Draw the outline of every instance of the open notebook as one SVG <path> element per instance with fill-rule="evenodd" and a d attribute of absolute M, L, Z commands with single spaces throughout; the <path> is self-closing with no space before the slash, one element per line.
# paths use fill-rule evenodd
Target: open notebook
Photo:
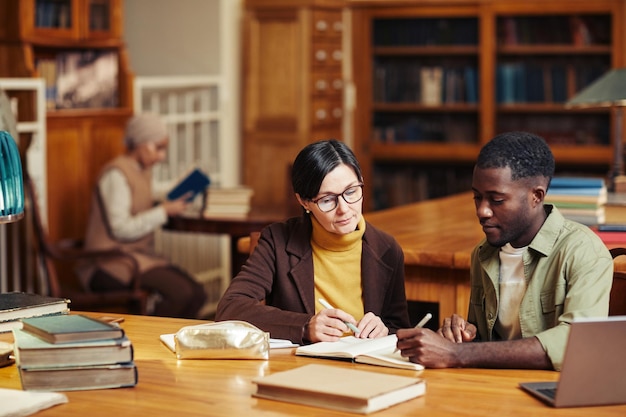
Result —
<path fill-rule="evenodd" d="M 623 357 L 626 353 L 626 316 L 614 316 L 604 319 L 582 319 L 572 322 L 559 382 L 528 382 L 520 383 L 520 387 L 550 405 L 557 407 L 590 406 L 626 403 L 626 362 Z"/>
<path fill-rule="evenodd" d="M 348 359 L 360 363 L 419 371 L 425 369 L 422 365 L 410 362 L 408 358 L 402 357 L 400 352 L 396 351 L 397 335 L 387 335 L 389 336 L 373 339 L 360 339 L 353 336 L 346 336 L 335 342 L 320 342 L 309 345 L 301 346 L 296 349 L 296 355 L 308 356 L 333 359 Z"/>

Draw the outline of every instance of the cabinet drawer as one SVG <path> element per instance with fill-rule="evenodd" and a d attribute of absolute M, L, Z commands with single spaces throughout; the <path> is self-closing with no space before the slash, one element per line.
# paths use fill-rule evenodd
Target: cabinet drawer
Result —
<path fill-rule="evenodd" d="M 341 124 L 343 117 L 343 110 L 341 98 L 339 98 L 330 100 L 326 99 L 313 99 L 311 123 L 314 127 L 325 126 L 331 126 Z"/>
<path fill-rule="evenodd" d="M 343 59 L 343 52 L 341 48 L 341 44 L 336 42 L 320 42 L 314 42 L 312 49 L 312 64 L 314 68 L 325 67 L 341 67 Z"/>
<path fill-rule="evenodd" d="M 322 70 L 312 71 L 311 82 L 312 82 L 311 91 L 313 96 L 323 96 L 325 97 L 338 96 L 342 95 L 344 83 L 340 71 L 334 70 Z"/>
<path fill-rule="evenodd" d="M 341 38 L 343 31 L 342 13 L 339 11 L 315 10 L 313 13 L 313 24 L 312 33 L 315 38 Z"/>

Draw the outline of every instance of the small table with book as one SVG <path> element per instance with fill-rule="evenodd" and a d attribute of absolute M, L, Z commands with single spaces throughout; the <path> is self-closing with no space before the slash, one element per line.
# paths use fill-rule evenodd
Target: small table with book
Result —
<path fill-rule="evenodd" d="M 254 397 L 256 390 L 254 379 L 313 364 L 329 366 L 338 371 L 342 369 L 375 372 L 380 374 L 422 378 L 426 381 L 426 394 L 376 413 L 377 416 L 405 416 L 426 415 L 430 417 L 461 415 L 476 415 L 523 416 L 536 415 L 559 416 L 623 416 L 626 412 L 626 405 L 588 408 L 553 409 L 522 391 L 518 383 L 525 381 L 557 381 L 560 373 L 549 371 L 467 369 L 429 369 L 422 371 L 405 370 L 337 360 L 298 356 L 294 354 L 295 348 L 271 349 L 269 360 L 231 360 L 197 359 L 180 360 L 158 339 L 161 334 L 174 333 L 182 327 L 203 323 L 197 320 L 125 315 L 114 315 L 124 319 L 121 325 L 134 347 L 134 361 L 138 368 L 139 382 L 135 387 L 98 390 L 73 391 L 65 392 L 70 402 L 52 407 L 35 414 L 42 417 L 61 416 L 164 416 L 180 415 L 191 416 L 320 416 L 350 416 L 355 414 L 350 413 Z M 16 365 L 0 368 L 0 388 L 22 389 Z M 0 341 L 12 342 L 12 333 L 1 333 Z M 98 318 L 100 313 L 83 313 Z"/>

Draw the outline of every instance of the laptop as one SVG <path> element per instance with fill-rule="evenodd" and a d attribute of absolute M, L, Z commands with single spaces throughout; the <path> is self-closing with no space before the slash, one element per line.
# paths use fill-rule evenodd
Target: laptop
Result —
<path fill-rule="evenodd" d="M 626 316 L 613 316 L 606 318 L 591 318 L 579 319 L 571 323 L 570 333 L 566 347 L 560 378 L 558 382 L 527 382 L 519 383 L 520 387 L 553 407 L 594 406 L 616 404 L 626 404 Z"/>

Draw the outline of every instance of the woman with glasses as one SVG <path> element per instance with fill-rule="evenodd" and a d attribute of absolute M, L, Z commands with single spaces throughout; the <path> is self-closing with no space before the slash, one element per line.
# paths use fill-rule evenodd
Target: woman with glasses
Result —
<path fill-rule="evenodd" d="M 263 230 L 257 246 L 240 272 L 232 281 L 218 304 L 216 320 L 244 320 L 270 333 L 271 338 L 287 339 L 300 344 L 322 341 L 335 341 L 346 333 L 362 338 L 375 338 L 385 336 L 409 325 L 404 283 L 404 257 L 401 249 L 392 237 L 367 223 L 362 215 L 363 195 L 363 179 L 358 161 L 347 145 L 335 139 L 313 143 L 302 149 L 295 159 L 292 169 L 292 183 L 296 198 L 303 209 L 303 215 L 269 226 Z"/>

